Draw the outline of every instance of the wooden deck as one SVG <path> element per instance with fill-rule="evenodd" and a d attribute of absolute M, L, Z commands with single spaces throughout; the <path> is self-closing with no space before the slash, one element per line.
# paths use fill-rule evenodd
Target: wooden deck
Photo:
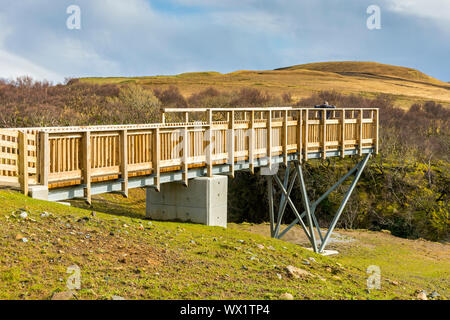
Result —
<path fill-rule="evenodd" d="M 222 173 L 234 175 L 235 170 L 250 170 L 253 174 L 255 167 L 287 162 L 293 160 L 306 161 L 312 158 L 341 157 L 378 152 L 379 109 L 315 109 L 286 107 L 288 108 L 164 109 L 161 123 L 152 124 L 70 127 L 16 128 L 0 129 L 0 185 L 17 185 L 27 195 L 29 185 L 41 185 L 49 187 L 53 201 L 82 196 L 90 202 L 91 194 L 121 190 L 126 196 L 129 188 L 151 186 L 158 189 L 161 183 L 172 181 L 182 181 L 188 185 L 188 179 L 198 176 Z"/>

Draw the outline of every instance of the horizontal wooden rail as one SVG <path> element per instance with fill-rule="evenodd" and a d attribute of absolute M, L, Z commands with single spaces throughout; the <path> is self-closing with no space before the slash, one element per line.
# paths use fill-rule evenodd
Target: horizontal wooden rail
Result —
<path fill-rule="evenodd" d="M 0 130 L 0 185 L 19 185 L 26 194 L 29 185 L 44 185 L 50 189 L 78 185 L 83 186 L 86 200 L 90 201 L 90 184 L 107 180 L 121 180 L 123 194 L 127 195 L 129 178 L 146 175 L 155 177 L 154 187 L 159 189 L 159 177 L 166 172 L 181 172 L 184 184 L 188 184 L 188 172 L 193 168 L 206 167 L 208 175 L 212 175 L 214 165 L 228 165 L 230 174 L 234 175 L 235 165 L 240 162 L 249 162 L 250 171 L 254 172 L 254 162 L 265 157 L 270 166 L 273 157 L 282 157 L 282 162 L 287 163 L 290 154 L 294 154 L 302 161 L 307 161 L 310 154 L 319 153 L 324 160 L 333 150 L 342 158 L 352 149 L 354 155 L 368 151 L 378 153 L 378 141 L 379 109 L 323 109 L 287 107 L 283 108 L 240 108 L 164 109 L 163 123 L 127 125 L 30 128 L 12 128 Z"/>

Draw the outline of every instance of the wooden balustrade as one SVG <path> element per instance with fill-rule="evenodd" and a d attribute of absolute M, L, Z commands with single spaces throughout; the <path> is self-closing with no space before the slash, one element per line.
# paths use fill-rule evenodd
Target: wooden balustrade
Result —
<path fill-rule="evenodd" d="M 338 151 L 337 155 L 343 158 L 349 149 L 360 155 L 367 149 L 377 154 L 379 142 L 378 134 L 379 118 L 379 109 L 319 109 L 297 108 L 222 108 L 218 109 L 164 109 L 164 123 L 140 125 L 133 125 L 16 129 L 0 129 L 0 184 L 19 184 L 23 192 L 27 193 L 28 185 L 39 184 L 54 188 L 77 185 L 83 185 L 86 199 L 90 202 L 90 189 L 92 183 L 108 180 L 121 180 L 123 194 L 127 195 L 129 177 L 152 175 L 156 178 L 154 187 L 159 188 L 161 173 L 181 170 L 184 184 L 188 184 L 188 172 L 190 168 L 205 167 L 208 175 L 212 175 L 212 166 L 225 164 L 230 166 L 230 174 L 234 175 L 235 166 L 238 161 L 248 161 L 250 169 L 254 173 L 255 160 L 266 157 L 270 166 L 275 156 L 282 157 L 282 162 L 287 163 L 290 154 L 296 154 L 299 161 L 307 161 L 312 154 L 319 153 L 321 158 L 326 159 L 328 151 Z M 170 122 L 167 114 L 179 113 L 184 122 Z M 189 119 L 202 119 L 195 122 Z"/>

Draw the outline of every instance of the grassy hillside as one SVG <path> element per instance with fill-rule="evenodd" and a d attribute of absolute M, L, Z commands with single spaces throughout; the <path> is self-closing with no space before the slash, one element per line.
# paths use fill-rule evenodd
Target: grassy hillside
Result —
<path fill-rule="evenodd" d="M 92 83 L 113 83 L 120 84 L 135 83 L 154 88 L 166 88 L 172 85 L 176 85 L 184 96 L 189 96 L 211 86 L 220 90 L 236 91 L 244 87 L 257 88 L 273 94 L 291 93 L 294 100 L 308 97 L 314 92 L 335 90 L 344 94 L 356 94 L 371 98 L 381 93 L 391 95 L 397 100 L 396 104 L 406 108 L 415 103 L 431 100 L 450 106 L 450 84 L 433 78 L 414 69 L 381 64 L 373 62 L 327 62 L 301 65 L 266 71 L 249 71 L 245 70 L 224 74 L 216 72 L 197 72 L 168 76 L 127 77 L 107 78 L 82 78 L 81 81 Z"/>
<path fill-rule="evenodd" d="M 114 294 L 129 299 L 240 299 L 279 299 L 282 294 L 289 293 L 296 299 L 386 299 L 398 298 L 411 299 L 417 297 L 417 290 L 438 291 L 442 298 L 448 298 L 450 264 L 447 245 L 441 245 L 439 251 L 425 242 L 427 249 L 421 251 L 410 241 L 362 231 L 351 235 L 364 246 L 348 247 L 340 257 L 322 257 L 289 242 L 271 239 L 250 229 L 251 225 L 232 225 L 227 229 L 192 224 L 148 221 L 143 219 L 142 190 L 136 189 L 126 201 L 121 196 L 110 194 L 95 198 L 93 207 L 95 211 L 29 199 L 14 191 L 0 190 L 0 247 L 0 299 L 49 299 L 55 292 L 66 291 L 67 267 L 76 264 L 81 268 L 81 289 L 76 292 L 77 299 L 110 299 Z M 382 270 L 382 289 L 367 291 L 366 286 L 366 269 L 369 264 L 378 264 Z M 303 274 L 298 279 L 289 275 L 286 266 L 301 267 Z M 414 254 L 414 258 L 400 266 L 395 264 L 409 254 Z M 25 219 L 19 216 L 24 210 L 29 214 Z M 267 229 L 267 224 L 256 228 Z"/>

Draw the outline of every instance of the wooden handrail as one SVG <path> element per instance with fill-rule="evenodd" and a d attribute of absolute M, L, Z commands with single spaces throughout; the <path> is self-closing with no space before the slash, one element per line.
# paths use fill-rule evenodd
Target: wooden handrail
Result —
<path fill-rule="evenodd" d="M 306 161 L 314 154 L 319 154 L 322 159 L 331 155 L 343 157 L 347 154 L 377 153 L 379 148 L 379 108 L 365 109 L 355 108 L 337 109 L 325 109 L 284 107 L 280 108 L 249 108 L 163 109 L 168 112 L 181 112 L 184 122 L 170 122 L 166 115 L 164 123 L 124 125 L 35 128 L 12 128 L 0 130 L 0 185 L 18 183 L 25 193 L 28 185 L 39 184 L 53 188 L 75 185 L 82 185 L 86 200 L 90 201 L 91 183 L 108 180 L 120 180 L 122 193 L 127 196 L 129 177 L 148 175 L 154 176 L 154 187 L 158 189 L 161 183 L 160 178 L 163 173 L 181 171 L 182 181 L 187 185 L 191 168 L 204 167 L 208 176 L 213 175 L 213 167 L 217 165 L 228 165 L 232 176 L 239 161 L 249 162 L 248 166 L 253 173 L 257 161 L 266 158 L 269 165 L 279 156 L 285 164 L 291 159 Z M 191 121 L 190 113 L 200 111 L 206 114 L 205 121 Z M 215 117 L 219 112 L 224 115 Z"/>

